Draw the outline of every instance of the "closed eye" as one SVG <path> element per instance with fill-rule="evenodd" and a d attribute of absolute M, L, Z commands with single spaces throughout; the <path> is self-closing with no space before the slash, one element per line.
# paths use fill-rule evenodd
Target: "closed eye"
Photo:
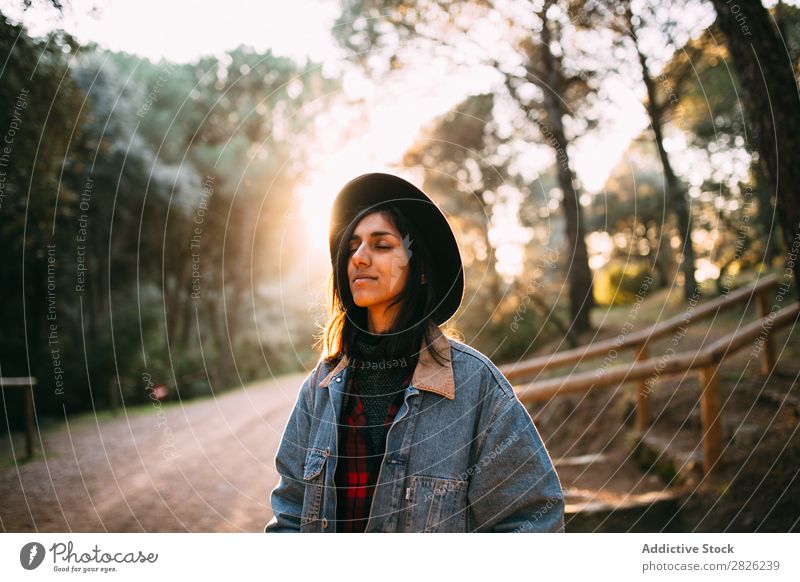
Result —
<path fill-rule="evenodd" d="M 383 244 L 385 245 L 377 245 L 373 248 L 385 250 L 387 249 L 391 249 L 394 247 L 391 245 L 387 245 Z M 357 250 L 357 246 L 349 249 L 348 253 L 351 254 Z"/>

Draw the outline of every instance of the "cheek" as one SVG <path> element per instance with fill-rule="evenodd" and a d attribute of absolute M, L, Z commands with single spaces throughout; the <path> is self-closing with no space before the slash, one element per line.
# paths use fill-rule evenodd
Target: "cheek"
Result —
<path fill-rule="evenodd" d="M 398 292 L 404 288 L 408 277 L 409 269 L 408 262 L 409 262 L 407 257 L 399 257 L 393 260 L 391 267 L 390 282 L 391 291 Z"/>

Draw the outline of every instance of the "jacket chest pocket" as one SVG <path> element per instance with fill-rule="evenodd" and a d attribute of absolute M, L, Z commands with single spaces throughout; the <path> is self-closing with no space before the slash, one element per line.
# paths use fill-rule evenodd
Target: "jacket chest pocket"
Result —
<path fill-rule="evenodd" d="M 325 470 L 326 462 L 329 456 L 328 451 L 316 448 L 309 448 L 307 454 L 303 470 L 304 496 L 301 520 L 301 531 L 321 531 L 321 523 L 320 518 L 325 478 Z"/>
<path fill-rule="evenodd" d="M 413 532 L 466 532 L 466 517 L 467 481 L 447 479 L 428 476 L 411 475 L 406 490 L 406 531 Z"/>

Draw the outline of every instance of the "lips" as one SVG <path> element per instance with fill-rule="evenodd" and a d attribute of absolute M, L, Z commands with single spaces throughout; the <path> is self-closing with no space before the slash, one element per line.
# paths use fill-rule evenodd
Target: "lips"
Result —
<path fill-rule="evenodd" d="M 376 277 L 361 276 L 357 276 L 357 277 L 353 279 L 353 283 L 362 282 L 363 282 L 376 279 Z"/>

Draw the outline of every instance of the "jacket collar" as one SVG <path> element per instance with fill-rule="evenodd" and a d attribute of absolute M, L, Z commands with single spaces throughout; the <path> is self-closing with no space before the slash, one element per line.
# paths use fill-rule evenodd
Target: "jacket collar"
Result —
<path fill-rule="evenodd" d="M 435 324 L 432 328 L 432 346 L 445 360 L 445 364 L 441 365 L 433 358 L 429 346 L 423 346 L 411 382 L 414 387 L 440 395 L 454 401 L 454 379 L 449 339 L 441 331 Z M 338 364 L 320 383 L 320 387 L 327 387 L 330 381 L 349 365 L 349 357 L 344 353 Z"/>

